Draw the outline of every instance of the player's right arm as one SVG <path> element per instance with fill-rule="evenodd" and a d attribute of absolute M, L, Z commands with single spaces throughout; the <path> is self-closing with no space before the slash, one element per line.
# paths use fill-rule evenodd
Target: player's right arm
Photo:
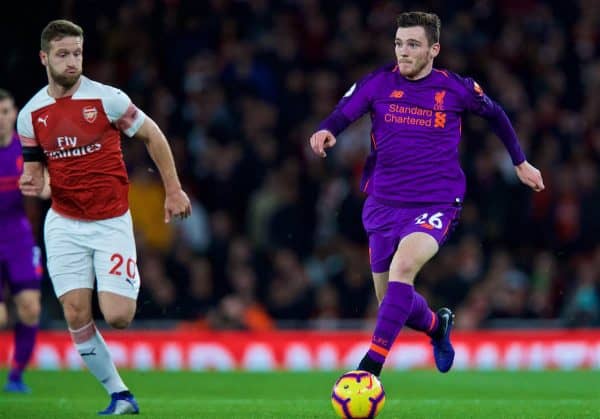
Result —
<path fill-rule="evenodd" d="M 370 106 L 371 102 L 369 90 L 367 87 L 374 78 L 372 73 L 351 86 L 340 101 L 333 112 L 324 120 L 320 124 L 317 130 L 310 138 L 310 145 L 313 152 L 323 158 L 327 156 L 325 149 L 333 147 L 336 143 L 336 136 L 352 123 L 366 113 Z"/>
<path fill-rule="evenodd" d="M 41 193 L 39 194 L 39 198 L 44 199 L 49 199 L 51 196 L 50 177 L 46 166 L 44 166 L 44 184 Z"/>
<path fill-rule="evenodd" d="M 325 149 L 333 147 L 337 141 L 335 136 L 327 129 L 321 129 L 313 134 L 310 138 L 310 144 L 312 149 L 314 153 L 324 158 L 327 156 Z"/>
<path fill-rule="evenodd" d="M 19 180 L 19 187 L 24 196 L 41 197 L 44 191 L 45 180 L 43 163 L 39 162 L 25 162 L 23 173 Z"/>
<path fill-rule="evenodd" d="M 23 109 L 19 114 L 17 120 L 17 131 L 21 142 L 24 165 L 22 174 L 19 180 L 19 187 L 23 194 L 27 196 L 41 197 L 43 195 L 46 183 L 46 172 L 44 167 L 45 158 L 44 153 L 40 145 L 35 136 L 31 119 L 31 114 Z"/>

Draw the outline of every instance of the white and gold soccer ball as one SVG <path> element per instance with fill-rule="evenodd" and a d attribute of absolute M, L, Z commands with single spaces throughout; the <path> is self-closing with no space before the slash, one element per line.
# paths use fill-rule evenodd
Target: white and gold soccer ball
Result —
<path fill-rule="evenodd" d="M 345 373 L 335 382 L 331 396 L 332 406 L 338 417 L 351 419 L 360 418 L 375 418 L 381 411 L 385 403 L 385 392 L 381 383 L 377 377 L 369 372 L 357 370 L 353 370 Z"/>

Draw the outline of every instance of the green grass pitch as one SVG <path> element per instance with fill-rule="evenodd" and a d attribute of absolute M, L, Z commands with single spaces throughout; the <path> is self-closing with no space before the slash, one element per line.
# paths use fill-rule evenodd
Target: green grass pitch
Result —
<path fill-rule="evenodd" d="M 503 418 L 600 418 L 600 371 L 492 372 L 461 371 L 442 374 L 431 371 L 383 372 L 382 379 L 387 397 L 385 406 L 378 419 L 409 418 Z M 333 383 L 342 371 L 324 372 L 155 372 L 123 371 L 122 376 L 139 400 L 142 418 L 258 418 L 335 418 L 330 402 L 330 394 Z M 33 371 L 26 373 L 26 382 L 34 389 L 30 395 L 13 395 L 0 392 L 0 418 L 23 419 L 34 418 L 49 419 L 92 418 L 109 403 L 106 393 L 88 372 Z M 0 371 L 3 379 L 7 371 Z"/>

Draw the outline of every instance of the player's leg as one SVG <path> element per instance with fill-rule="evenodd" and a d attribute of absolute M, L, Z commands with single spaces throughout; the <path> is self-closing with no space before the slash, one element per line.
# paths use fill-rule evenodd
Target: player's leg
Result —
<path fill-rule="evenodd" d="M 137 264 L 137 254 L 130 214 L 128 212 L 122 216 L 102 221 L 99 230 L 99 238 L 94 255 L 94 267 L 97 280 L 98 295 L 100 308 L 105 319 L 112 327 L 119 329 L 126 328 L 131 322 L 135 314 L 137 297 L 139 292 L 140 280 Z M 103 241 L 101 234 L 106 234 Z"/>
<path fill-rule="evenodd" d="M 127 390 L 117 371 L 106 343 L 98 331 L 93 320 L 92 307 L 92 295 L 94 284 L 93 255 L 95 251 L 93 245 L 98 236 L 94 223 L 77 221 L 60 216 L 50 208 L 47 215 L 44 228 L 44 232 L 47 252 L 47 267 L 56 294 L 63 308 L 64 315 L 74 344 L 87 368 L 101 384 L 109 394 L 116 393 Z"/>
<path fill-rule="evenodd" d="M 414 291 L 414 297 L 411 312 L 406 322 L 406 325 L 414 330 L 423 332 L 431 336 L 434 333 L 438 330 L 439 321 L 436 313 L 432 311 L 424 297 L 416 291 Z"/>
<path fill-rule="evenodd" d="M 389 273 L 388 271 L 384 272 L 378 273 L 373 272 L 372 275 L 376 296 L 380 306 L 382 302 L 388 287 Z"/>
<path fill-rule="evenodd" d="M 65 315 L 74 344 L 88 369 L 102 385 L 110 396 L 128 391 L 127 387 L 122 380 L 113 361 L 108 347 L 101 334 L 97 329 L 92 316 L 92 289 L 78 289 L 69 291 L 60 297 Z M 125 413 L 119 410 L 112 409 L 109 414 Z"/>
<path fill-rule="evenodd" d="M 136 249 L 131 218 L 129 212 L 122 216 L 97 222 L 97 239 L 94 243 L 94 269 L 97 281 L 98 297 L 100 309 L 107 323 L 118 329 L 125 329 L 131 322 L 135 314 L 140 282 L 137 267 Z M 121 380 L 119 388 L 114 388 L 111 392 L 111 401 L 108 407 L 100 414 L 115 414 L 138 413 L 139 407 L 133 395 Z M 119 377 L 115 367 L 114 376 Z"/>
<path fill-rule="evenodd" d="M 410 314 L 405 324 L 414 330 L 421 331 L 425 333 L 432 338 L 431 342 L 434 347 L 434 356 L 438 369 L 442 372 L 447 372 L 450 368 L 453 362 L 453 356 L 454 352 L 449 342 L 448 337 L 451 329 L 454 316 L 450 309 L 444 307 L 434 312 L 432 311 L 424 297 L 416 291 L 414 291 L 414 298 Z M 387 290 L 389 272 L 382 273 L 373 273 L 373 278 L 378 302 L 380 305 Z"/>
<path fill-rule="evenodd" d="M 448 372 L 453 364 L 455 352 L 450 341 L 450 335 L 453 323 L 454 315 L 450 309 L 443 307 L 434 313 L 428 305 L 423 296 L 415 291 L 411 312 L 407 320 L 406 325 L 417 331 L 421 331 L 430 336 L 436 366 L 440 372 Z M 458 221 L 461 209 L 460 205 L 442 205 L 416 209 L 411 216 L 412 222 L 405 227 L 403 233 L 408 234 L 416 232 L 423 232 L 429 234 L 441 246 L 448 238 Z"/>
<path fill-rule="evenodd" d="M 406 322 L 411 312 L 414 298 L 414 278 L 424 264 L 438 252 L 438 242 L 427 233 L 416 232 L 406 236 L 400 241 L 392 259 L 389 269 L 389 280 L 387 290 L 379 309 L 376 326 L 372 338 L 372 342 L 369 350 L 361 362 L 358 368 L 379 375 L 386 357 L 398 334 Z"/>
<path fill-rule="evenodd" d="M 441 339 L 451 325 L 454 314 L 447 308 L 442 308 L 436 313 L 431 310 L 424 297 L 415 290 L 411 311 L 406 321 L 405 325 L 417 331 L 421 331 L 433 338 Z M 381 305 L 388 288 L 389 272 L 373 273 L 372 274 L 378 304 Z M 450 368 L 445 366 L 440 369 L 446 371 Z"/>
<path fill-rule="evenodd" d="M 136 300 L 106 291 L 99 291 L 98 295 L 100 308 L 106 321 L 114 328 L 123 329 L 127 327 L 133 319 L 136 308 Z M 136 399 L 122 380 L 113 362 L 110 360 L 111 376 L 117 385 L 107 389 L 111 397 L 110 404 L 102 411 L 98 413 L 102 415 L 125 414 L 135 414 L 139 413 L 139 407 Z M 97 332 L 99 339 L 103 339 L 98 332 Z"/>
<path fill-rule="evenodd" d="M 129 326 L 134 317 L 137 305 L 135 299 L 107 291 L 99 291 L 98 294 L 100 308 L 107 323 L 117 329 L 124 329 Z"/>
<path fill-rule="evenodd" d="M 4 278 L 3 265 L 0 260 L 0 330 L 6 327 L 8 323 L 8 313 L 7 306 L 4 300 Z"/>
<path fill-rule="evenodd" d="M 424 332 L 431 337 L 431 342 L 433 349 L 435 364 L 439 371 L 445 373 L 451 369 L 454 359 L 454 350 L 450 341 L 450 334 L 454 320 L 454 315 L 449 308 L 443 307 L 434 312 L 429 307 L 424 297 L 415 291 L 412 310 L 405 325 L 415 330 Z"/>
<path fill-rule="evenodd" d="M 16 307 L 18 320 L 14 327 L 14 348 L 13 357 L 5 391 L 22 392 L 30 392 L 29 388 L 24 384 L 22 376 L 32 356 L 38 331 L 40 313 L 41 311 L 40 294 L 39 290 L 34 289 L 32 290 L 24 290 L 15 295 L 14 300 Z"/>
<path fill-rule="evenodd" d="M 7 326 L 8 322 L 8 314 L 6 305 L 7 304 L 2 301 L 0 301 L 0 329 L 4 329 Z"/>
<path fill-rule="evenodd" d="M 5 390 L 13 392 L 30 392 L 29 388 L 23 383 L 23 374 L 32 356 L 37 335 L 41 308 L 40 296 L 41 278 L 40 252 L 38 247 L 34 246 L 30 243 L 22 243 L 13 247 L 11 257 L 7 262 L 8 280 L 9 287 L 16 307 L 17 320 L 14 327 L 14 350 L 11 365 Z"/>

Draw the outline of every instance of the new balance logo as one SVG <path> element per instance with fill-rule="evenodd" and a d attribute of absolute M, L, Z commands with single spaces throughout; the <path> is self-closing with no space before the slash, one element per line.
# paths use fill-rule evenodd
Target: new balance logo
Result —
<path fill-rule="evenodd" d="M 44 118 L 40 117 L 38 117 L 37 121 L 38 123 L 42 123 L 46 128 L 47 126 L 47 122 L 48 116 L 47 114 Z"/>
<path fill-rule="evenodd" d="M 88 352 L 82 352 L 79 354 L 83 357 L 88 356 L 94 356 L 96 355 L 95 351 L 95 347 Z"/>
<path fill-rule="evenodd" d="M 393 90 L 389 97 L 392 98 L 396 98 L 398 99 L 403 97 L 404 93 L 402 90 Z"/>

